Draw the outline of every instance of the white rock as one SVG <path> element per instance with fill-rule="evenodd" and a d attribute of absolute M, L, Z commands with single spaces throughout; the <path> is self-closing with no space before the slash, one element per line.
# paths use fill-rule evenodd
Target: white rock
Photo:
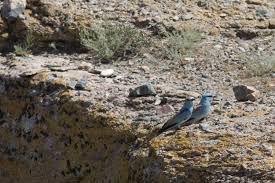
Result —
<path fill-rule="evenodd" d="M 102 77 L 109 77 L 113 75 L 114 74 L 114 70 L 112 69 L 105 69 L 107 70 L 102 70 L 100 74 Z"/>

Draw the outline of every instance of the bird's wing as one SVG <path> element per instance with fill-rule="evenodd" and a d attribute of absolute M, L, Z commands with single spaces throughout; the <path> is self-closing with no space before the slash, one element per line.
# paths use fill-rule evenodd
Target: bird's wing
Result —
<path fill-rule="evenodd" d="M 196 107 L 193 111 L 193 113 L 196 112 L 198 112 L 202 110 L 202 106 L 200 106 Z"/>
<path fill-rule="evenodd" d="M 188 120 L 186 124 L 190 124 L 195 123 L 202 120 L 203 119 L 208 115 L 209 111 L 207 107 L 208 106 L 198 106 L 195 110 L 194 108 L 192 115 Z"/>
<path fill-rule="evenodd" d="M 163 131 L 176 125 L 180 122 L 182 122 L 187 121 L 190 117 L 190 111 L 188 110 L 185 110 L 181 111 L 174 116 L 165 123 L 162 128 L 161 131 Z"/>

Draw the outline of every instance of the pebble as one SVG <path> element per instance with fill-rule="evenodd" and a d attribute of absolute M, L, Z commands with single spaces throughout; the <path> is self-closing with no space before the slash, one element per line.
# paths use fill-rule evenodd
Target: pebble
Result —
<path fill-rule="evenodd" d="M 156 92 L 154 88 L 151 84 L 147 84 L 140 86 L 134 89 L 130 89 L 129 97 L 134 97 L 149 96 L 155 96 L 156 94 Z"/>
<path fill-rule="evenodd" d="M 210 128 L 209 124 L 205 123 L 201 123 L 199 126 L 200 129 L 204 131 L 209 133 L 213 132 Z"/>
<path fill-rule="evenodd" d="M 173 113 L 175 112 L 174 108 L 170 105 L 166 105 L 168 104 L 164 105 L 158 107 L 156 112 L 158 116 L 159 115 L 163 115 Z"/>
<path fill-rule="evenodd" d="M 107 70 L 102 70 L 100 74 L 100 76 L 105 77 L 109 77 L 113 76 L 114 72 L 114 70 L 112 69 L 105 69 Z"/>

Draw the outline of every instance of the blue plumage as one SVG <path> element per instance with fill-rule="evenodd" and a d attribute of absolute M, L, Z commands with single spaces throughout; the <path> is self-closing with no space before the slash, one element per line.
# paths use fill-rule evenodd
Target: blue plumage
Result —
<path fill-rule="evenodd" d="M 205 93 L 202 97 L 198 107 L 193 111 L 192 115 L 188 121 L 185 122 L 189 124 L 195 123 L 203 119 L 208 116 L 211 111 L 211 103 L 213 99 L 213 98 L 212 94 L 208 93 Z"/>
<path fill-rule="evenodd" d="M 193 110 L 193 102 L 194 98 L 187 98 L 184 104 L 184 105 L 180 111 L 171 119 L 167 121 L 159 131 L 159 133 L 163 133 L 162 132 L 177 128 L 180 128 L 181 124 L 185 122 L 191 117 Z"/>

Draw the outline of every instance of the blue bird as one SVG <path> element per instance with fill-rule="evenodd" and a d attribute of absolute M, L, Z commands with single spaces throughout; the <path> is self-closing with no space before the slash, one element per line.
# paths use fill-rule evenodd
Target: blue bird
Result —
<path fill-rule="evenodd" d="M 188 97 L 185 101 L 185 102 L 181 110 L 172 118 L 167 121 L 162 127 L 159 131 L 159 134 L 163 132 L 177 128 L 180 128 L 181 124 L 185 122 L 191 117 L 193 110 L 193 102 L 194 98 L 192 97 Z"/>
<path fill-rule="evenodd" d="M 189 124 L 195 123 L 202 120 L 203 119 L 208 116 L 211 110 L 211 104 L 213 99 L 213 95 L 211 93 L 207 92 L 205 93 L 204 93 L 202 97 L 198 107 L 193 111 L 192 115 L 188 121 L 186 121 L 186 125 Z"/>

